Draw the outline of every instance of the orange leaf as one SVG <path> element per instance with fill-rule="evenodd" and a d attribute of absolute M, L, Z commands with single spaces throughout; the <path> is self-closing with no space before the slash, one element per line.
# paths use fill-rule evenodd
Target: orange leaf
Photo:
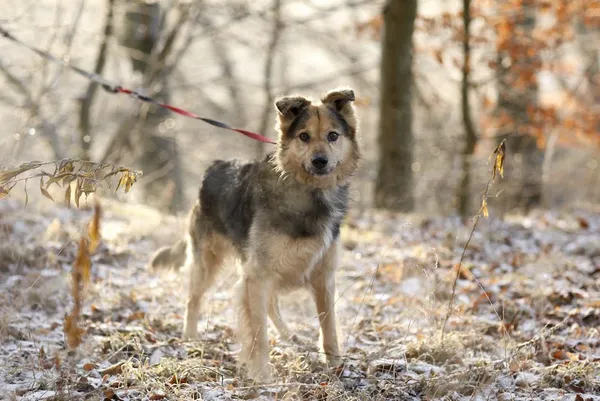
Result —
<path fill-rule="evenodd" d="M 96 369 L 96 365 L 92 363 L 87 363 L 83 365 L 83 369 L 86 371 L 90 371 Z"/>
<path fill-rule="evenodd" d="M 86 287 L 90 280 L 91 264 L 90 253 L 89 255 L 88 247 L 84 238 L 80 239 L 79 249 L 77 257 L 75 261 L 74 267 L 75 273 L 79 273 L 81 277 L 84 285 Z"/>
<path fill-rule="evenodd" d="M 463 265 L 459 264 L 455 264 L 452 269 L 455 275 L 459 268 L 460 269 L 459 273 L 460 277 L 461 277 L 465 279 L 472 280 L 474 279 L 474 275 L 472 274 L 468 268 Z"/>
<path fill-rule="evenodd" d="M 83 331 L 77 324 L 77 319 L 72 315 L 66 315 L 64 323 L 64 331 L 67 337 L 67 342 L 70 348 L 74 348 L 81 344 Z"/>
<path fill-rule="evenodd" d="M 93 254 L 96 250 L 100 242 L 100 221 L 101 209 L 99 203 L 100 202 L 96 202 L 94 210 L 94 214 L 92 219 L 88 225 L 88 235 L 90 240 L 89 245 L 89 252 Z"/>

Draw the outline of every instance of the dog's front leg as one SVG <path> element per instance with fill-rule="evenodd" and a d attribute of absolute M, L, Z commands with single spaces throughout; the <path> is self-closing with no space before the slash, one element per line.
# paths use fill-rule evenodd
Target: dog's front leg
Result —
<path fill-rule="evenodd" d="M 253 379 L 262 382 L 270 381 L 271 377 L 269 362 L 269 345 L 267 331 L 268 315 L 268 311 L 271 294 L 271 286 L 268 280 L 263 277 L 244 276 L 239 283 L 238 291 L 240 312 L 239 310 L 239 331 L 242 348 L 240 362 L 248 364 L 249 376 Z"/>
<path fill-rule="evenodd" d="M 334 242 L 324 255 L 323 261 L 319 267 L 313 273 L 311 280 L 312 288 L 320 323 L 323 349 L 326 355 L 327 361 L 330 366 L 339 366 L 341 362 L 337 333 L 335 310 L 335 272 L 338 262 L 339 246 L 339 240 Z"/>

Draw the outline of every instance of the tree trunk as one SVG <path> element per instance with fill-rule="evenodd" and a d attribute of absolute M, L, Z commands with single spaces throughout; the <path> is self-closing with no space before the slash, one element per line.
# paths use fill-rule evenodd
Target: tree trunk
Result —
<path fill-rule="evenodd" d="M 123 122 L 123 126 L 119 128 L 106 154 L 109 160 L 126 159 L 144 172 L 144 176 L 138 188 L 146 202 L 163 210 L 174 213 L 183 208 L 184 199 L 182 187 L 181 169 L 176 140 L 166 120 L 172 116 L 165 109 L 142 103 L 139 114 Z M 170 92 L 168 88 L 168 75 L 165 71 L 165 61 L 181 25 L 174 27 L 171 32 L 164 32 L 165 11 L 161 9 L 160 3 L 142 0 L 138 0 L 127 5 L 120 43 L 129 49 L 133 69 L 143 74 L 143 84 L 150 96 L 162 102 L 170 103 Z M 167 36 L 162 49 L 157 48 L 162 33 Z"/>
<path fill-rule="evenodd" d="M 91 109 L 95 95 L 98 89 L 98 84 L 90 81 L 89 85 L 81 101 L 79 113 L 79 122 L 81 154 L 81 158 L 85 160 L 90 160 L 90 153 L 92 137 Z M 94 74 L 102 75 L 107 59 L 108 53 L 108 44 L 113 31 L 113 22 L 114 16 L 115 0 L 107 0 L 107 12 L 102 41 L 100 45 L 94 69 Z"/>
<path fill-rule="evenodd" d="M 477 141 L 477 137 L 472 119 L 469 99 L 470 55 L 470 24 L 471 22 L 470 9 L 471 0 L 463 0 L 463 25 L 464 29 L 463 46 L 463 62 L 461 92 L 461 102 L 462 116 L 465 133 L 465 141 L 462 156 L 462 175 L 460 184 L 458 190 L 458 206 L 459 212 L 462 217 L 467 217 L 470 211 L 470 176 L 471 162 Z"/>
<path fill-rule="evenodd" d="M 376 207 L 399 211 L 411 211 L 414 207 L 412 176 L 413 148 L 411 88 L 413 84 L 412 68 L 413 34 L 418 0 L 389 0 L 384 8 L 384 25 L 382 39 L 382 55 L 379 142 L 379 166 L 374 198 Z"/>
<path fill-rule="evenodd" d="M 500 51 L 498 55 L 498 80 L 499 110 L 505 114 L 510 122 L 505 129 L 501 129 L 499 135 L 507 137 L 507 154 L 505 178 L 501 185 L 503 189 L 502 202 L 504 210 L 517 209 L 527 211 L 540 205 L 542 200 L 542 179 L 543 151 L 537 147 L 537 139 L 528 131 L 532 126 L 532 122 L 527 112 L 529 106 L 536 107 L 538 100 L 538 86 L 535 74 L 535 58 L 540 56 L 532 52 L 530 47 L 536 22 L 535 15 L 535 0 L 526 0 L 515 22 L 517 26 L 522 28 L 523 34 L 514 36 L 508 47 L 511 51 Z M 523 76 L 530 76 L 525 85 L 518 83 L 519 79 L 523 80 Z M 505 69 L 501 66 L 510 66 Z"/>
<path fill-rule="evenodd" d="M 268 136 L 268 128 L 272 123 L 271 118 L 274 109 L 273 105 L 275 95 L 273 91 L 273 80 L 275 61 L 279 41 L 282 35 L 283 24 L 281 16 L 281 0 L 273 0 L 273 16 L 271 34 L 265 57 L 265 61 L 263 79 L 263 87 L 266 99 L 264 105 L 260 124 L 258 132 L 263 135 Z M 265 149 L 264 143 L 256 141 L 256 155 L 259 160 L 262 156 Z"/>

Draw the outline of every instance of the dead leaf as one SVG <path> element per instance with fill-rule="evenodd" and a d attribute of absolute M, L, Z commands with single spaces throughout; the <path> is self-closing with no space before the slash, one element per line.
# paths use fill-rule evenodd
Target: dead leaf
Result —
<path fill-rule="evenodd" d="M 141 311 L 137 311 L 133 313 L 127 318 L 127 322 L 131 322 L 136 320 L 140 320 L 144 318 L 145 316 L 145 312 Z"/>
<path fill-rule="evenodd" d="M 560 349 L 560 350 L 553 351 L 551 354 L 552 358 L 561 360 L 565 360 L 568 359 L 567 354 L 564 350 Z"/>
<path fill-rule="evenodd" d="M 466 266 L 458 263 L 454 265 L 452 270 L 453 274 L 457 274 L 458 269 L 460 269 L 460 276 L 458 276 L 468 280 L 473 280 L 474 276 Z"/>
<path fill-rule="evenodd" d="M 88 371 L 90 371 L 96 369 L 96 365 L 92 363 L 87 363 L 83 365 L 83 370 Z"/>
<path fill-rule="evenodd" d="M 9 194 L 9 190 L 4 188 L 5 187 L 0 186 L 0 199 L 2 199 L 8 195 Z"/>
<path fill-rule="evenodd" d="M 81 278 L 85 287 L 90 283 L 91 270 L 91 262 L 90 255 L 88 250 L 87 241 L 82 237 L 80 240 L 78 254 L 76 260 L 74 264 L 74 273 L 80 274 Z"/>
<path fill-rule="evenodd" d="M 188 383 L 188 377 L 186 376 L 178 377 L 175 373 L 170 379 L 168 383 L 172 385 L 175 384 L 183 384 Z"/>
<path fill-rule="evenodd" d="M 45 188 L 44 189 L 43 177 L 40 177 L 40 190 L 43 195 L 54 202 L 54 200 L 53 198 Z"/>
<path fill-rule="evenodd" d="M 586 229 L 590 228 L 589 227 L 589 223 L 585 218 L 579 217 L 578 216 L 577 220 L 581 228 Z"/>
<path fill-rule="evenodd" d="M 507 141 L 503 140 L 494 151 L 495 156 L 496 154 L 493 170 L 493 180 L 496 176 L 497 171 L 503 179 L 503 174 L 504 162 L 505 160 L 506 142 Z"/>
<path fill-rule="evenodd" d="M 487 205 L 487 201 L 485 198 L 482 201 L 482 203 L 481 207 L 483 216 L 487 218 L 488 216 L 489 218 L 489 213 Z"/>
<path fill-rule="evenodd" d="M 79 204 L 80 198 L 82 195 L 83 194 L 82 189 L 82 180 L 78 178 L 76 181 L 76 187 L 74 195 L 75 201 L 77 208 L 79 208 Z"/>
<path fill-rule="evenodd" d="M 89 249 L 90 254 L 95 252 L 100 242 L 100 222 L 101 210 L 100 205 L 97 200 L 94 209 L 94 214 L 92 219 L 88 225 Z"/>
<path fill-rule="evenodd" d="M 122 367 L 124 363 L 125 362 L 121 361 L 106 368 L 98 371 L 98 373 L 102 376 L 107 375 L 111 376 L 113 375 L 120 374 L 122 371 Z"/>
<path fill-rule="evenodd" d="M 69 185 L 66 186 L 64 201 L 65 199 L 65 204 L 67 208 L 70 208 L 71 196 L 71 186 Z"/>
<path fill-rule="evenodd" d="M 77 318 L 70 314 L 65 317 L 64 324 L 64 331 L 67 337 L 67 342 L 70 348 L 76 348 L 82 342 L 82 338 L 83 330 L 78 326 L 77 322 Z"/>
<path fill-rule="evenodd" d="M 25 203 L 24 207 L 26 208 L 28 204 L 28 199 L 27 184 L 27 180 L 25 180 L 24 185 L 25 199 Z"/>

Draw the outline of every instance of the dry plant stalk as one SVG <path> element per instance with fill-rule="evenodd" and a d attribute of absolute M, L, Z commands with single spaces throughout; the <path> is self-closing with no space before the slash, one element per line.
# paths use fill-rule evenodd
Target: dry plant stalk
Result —
<path fill-rule="evenodd" d="M 75 348 L 81 344 L 84 330 L 79 326 L 79 320 L 81 313 L 85 291 L 90 282 L 91 274 L 91 256 L 96 250 L 100 242 L 100 227 L 101 207 L 97 201 L 94 208 L 94 214 L 88 225 L 87 233 L 83 235 L 80 239 L 78 247 L 78 253 L 73 265 L 72 276 L 72 296 L 74 301 L 74 305 L 71 313 L 65 316 L 64 325 L 64 331 L 67 338 L 67 343 L 70 348 Z"/>
<path fill-rule="evenodd" d="M 487 204 L 488 193 L 496 179 L 497 173 L 503 178 L 505 156 L 506 152 L 506 139 L 503 139 L 493 152 L 495 156 L 494 164 L 492 168 L 490 176 L 482 196 L 481 206 L 477 214 L 475 215 L 472 228 L 469 236 L 463 248 L 459 262 L 453 268 L 456 272 L 453 283 L 451 296 L 448 302 L 448 307 L 446 315 L 444 319 L 441 331 L 441 340 L 443 341 L 445 333 L 445 329 L 451 313 L 454 303 L 456 291 L 457 281 L 463 270 L 463 263 L 466 252 L 481 216 L 488 217 L 489 215 Z"/>
<path fill-rule="evenodd" d="M 96 192 L 99 186 L 110 177 L 120 174 L 120 178 L 115 193 L 122 185 L 126 194 L 142 173 L 141 171 L 134 171 L 130 169 L 109 164 L 73 159 L 64 159 L 60 161 L 23 163 L 18 167 L 10 169 L 0 167 L 0 199 L 6 197 L 18 182 L 23 181 L 25 189 L 25 203 L 28 203 L 27 182 L 31 179 L 40 177 L 40 193 L 54 202 L 54 200 L 48 191 L 49 186 L 54 184 L 65 189 L 64 203 L 70 208 L 72 189 L 71 185 L 74 181 L 74 199 L 78 208 L 81 196 Z M 50 173 L 41 169 L 48 166 L 54 166 L 54 172 Z"/>

